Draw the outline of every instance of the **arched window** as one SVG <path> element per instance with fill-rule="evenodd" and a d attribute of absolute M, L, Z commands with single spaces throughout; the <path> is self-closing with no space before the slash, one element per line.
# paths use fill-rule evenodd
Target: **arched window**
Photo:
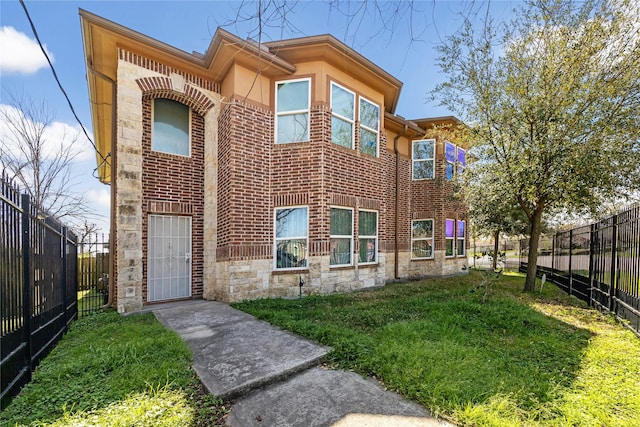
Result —
<path fill-rule="evenodd" d="M 153 104 L 153 109 L 152 150 L 162 152 L 184 156 L 190 156 L 190 108 L 187 106 L 176 101 L 164 98 L 155 98 Z"/>

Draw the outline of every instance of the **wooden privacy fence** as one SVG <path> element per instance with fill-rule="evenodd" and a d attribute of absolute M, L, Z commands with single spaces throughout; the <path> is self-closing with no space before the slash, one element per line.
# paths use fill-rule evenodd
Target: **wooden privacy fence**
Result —
<path fill-rule="evenodd" d="M 640 204 L 623 212 L 593 224 L 557 233 L 553 236 L 551 253 L 538 253 L 537 276 L 545 274 L 548 279 L 570 294 L 576 296 L 599 310 L 612 312 L 640 336 Z M 520 270 L 525 272 L 527 267 L 528 241 L 521 241 Z"/>
<path fill-rule="evenodd" d="M 3 410 L 12 398 L 30 379 L 32 371 L 56 344 L 72 321 L 77 318 L 77 246 L 76 237 L 56 219 L 49 217 L 35 206 L 28 195 L 21 194 L 4 175 L 0 179 L 0 210 L 1 214 L 0 233 L 0 304 L 1 314 L 0 362 L 1 380 L 0 406 Z"/>

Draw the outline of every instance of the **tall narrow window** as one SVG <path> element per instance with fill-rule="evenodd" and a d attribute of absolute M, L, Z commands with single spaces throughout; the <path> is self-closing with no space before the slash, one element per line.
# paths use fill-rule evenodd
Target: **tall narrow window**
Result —
<path fill-rule="evenodd" d="M 434 138 L 429 140 L 423 140 L 413 141 L 412 148 L 412 174 L 413 180 L 432 179 L 434 178 L 435 161 L 435 142 Z"/>
<path fill-rule="evenodd" d="M 309 116 L 310 104 L 310 79 L 304 79 L 279 82 L 276 83 L 276 121 L 275 125 L 276 139 L 276 143 L 304 142 L 309 141 L 309 136 L 310 120 Z"/>
<path fill-rule="evenodd" d="M 466 151 L 458 146 L 457 151 L 457 172 L 458 176 L 462 176 L 466 168 Z"/>
<path fill-rule="evenodd" d="M 465 256 L 465 251 L 466 247 L 465 236 L 466 231 L 465 228 L 465 221 L 457 221 L 457 256 Z"/>
<path fill-rule="evenodd" d="M 376 157 L 378 156 L 379 126 L 380 114 L 380 110 L 379 106 L 361 97 L 360 100 L 359 116 L 360 124 L 359 147 L 361 152 Z"/>
<path fill-rule="evenodd" d="M 445 161 L 446 163 L 445 170 L 446 180 L 453 180 L 455 175 L 456 155 L 456 146 L 449 142 L 445 142 Z"/>
<path fill-rule="evenodd" d="M 353 148 L 354 144 L 354 127 L 355 105 L 355 94 L 352 92 L 332 82 L 331 85 L 332 133 L 332 142 L 339 145 L 349 148 Z"/>
<path fill-rule="evenodd" d="M 377 243 L 378 239 L 377 232 L 377 212 L 361 210 L 359 214 L 358 235 L 359 233 L 359 255 L 358 262 L 361 264 L 373 263 L 377 262 L 377 257 L 378 247 Z"/>
<path fill-rule="evenodd" d="M 455 221 L 452 219 L 445 219 L 445 257 L 454 257 L 455 235 Z"/>
<path fill-rule="evenodd" d="M 427 219 L 425 220 L 416 220 L 412 221 L 412 258 L 417 259 L 429 259 L 434 257 L 433 246 L 433 219 Z"/>
<path fill-rule="evenodd" d="M 337 208 L 331 207 L 330 218 L 330 265 L 334 266 L 347 265 L 352 265 L 353 229 L 353 210 L 348 208 Z"/>
<path fill-rule="evenodd" d="M 163 98 L 155 98 L 153 104 L 152 150 L 156 151 L 185 156 L 190 156 L 190 111 L 189 107 L 176 101 Z"/>
<path fill-rule="evenodd" d="M 275 209 L 275 269 L 301 269 L 307 267 L 308 230 L 308 207 L 289 207 Z"/>

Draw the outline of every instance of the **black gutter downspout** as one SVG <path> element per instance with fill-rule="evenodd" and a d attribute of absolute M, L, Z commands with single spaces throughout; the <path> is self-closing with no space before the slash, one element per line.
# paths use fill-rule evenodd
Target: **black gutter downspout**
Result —
<path fill-rule="evenodd" d="M 116 81 L 112 79 L 108 76 L 88 66 L 88 71 L 93 74 L 105 80 L 111 84 L 112 91 L 111 126 L 111 132 L 110 153 L 106 156 L 111 158 L 110 175 L 110 185 L 111 189 L 110 194 L 110 215 L 109 248 L 109 263 L 108 294 L 107 303 L 100 308 L 108 308 L 113 305 L 114 285 L 114 260 L 115 254 L 113 250 L 115 241 L 114 236 L 115 233 L 114 228 L 115 219 L 114 217 L 115 205 L 116 181 L 113 176 L 116 166 L 116 142 L 117 128 L 116 121 L 117 117 L 116 113 L 117 93 Z"/>
<path fill-rule="evenodd" d="M 403 130 L 394 139 L 395 169 L 395 212 L 394 255 L 394 278 L 399 280 L 399 250 L 398 248 L 399 240 L 398 234 L 399 224 L 399 161 L 398 140 L 406 134 L 409 126 L 405 123 Z"/>

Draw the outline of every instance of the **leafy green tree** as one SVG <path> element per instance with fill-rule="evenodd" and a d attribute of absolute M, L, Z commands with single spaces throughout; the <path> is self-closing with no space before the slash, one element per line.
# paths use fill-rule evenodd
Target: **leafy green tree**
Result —
<path fill-rule="evenodd" d="M 514 198 L 508 187 L 496 185 L 493 181 L 493 177 L 489 170 L 487 174 L 480 164 L 465 173 L 464 185 L 460 189 L 468 206 L 471 225 L 477 235 L 490 236 L 494 239 L 494 252 L 492 268 L 495 272 L 497 268 L 497 256 L 499 248 L 499 239 L 501 234 L 506 234 L 511 236 L 528 234 L 528 219 Z"/>
<path fill-rule="evenodd" d="M 462 29 L 439 45 L 439 64 L 447 80 L 435 88 L 431 95 L 469 124 L 469 138 L 477 161 L 470 169 L 481 167 L 487 176 L 482 191 L 491 196 L 503 188 L 505 200 L 515 201 L 527 218 L 530 249 L 525 290 L 534 290 L 538 244 L 544 217 L 561 210 L 584 211 L 595 209 L 602 199 L 622 195 L 639 184 L 640 146 L 639 142 L 640 74 L 639 6 L 628 0 L 589 0 L 580 2 L 568 0 L 531 0 L 515 10 L 511 21 L 499 25 L 487 14 L 478 27 L 468 18 Z"/>

